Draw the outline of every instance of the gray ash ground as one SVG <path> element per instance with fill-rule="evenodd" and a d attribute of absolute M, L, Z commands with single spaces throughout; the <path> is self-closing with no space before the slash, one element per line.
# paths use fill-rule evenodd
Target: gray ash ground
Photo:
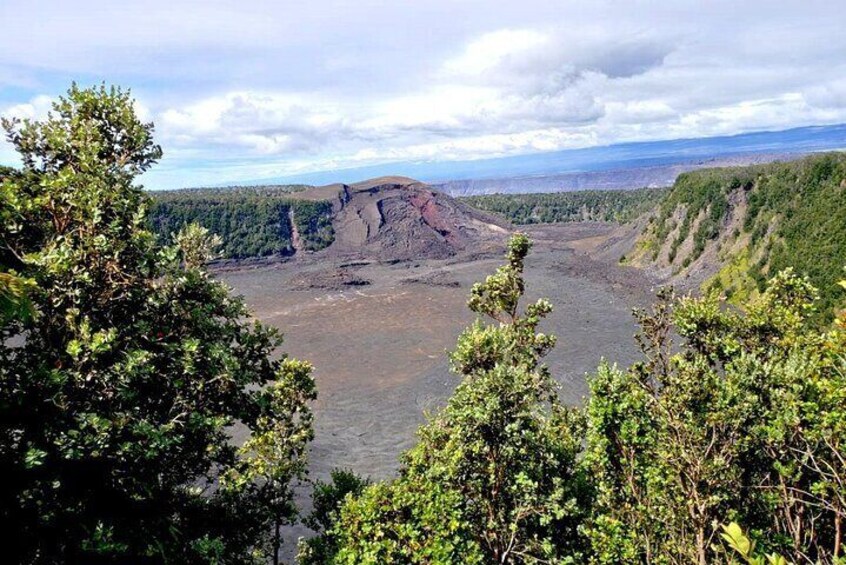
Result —
<path fill-rule="evenodd" d="M 424 413 L 442 406 L 459 380 L 449 372 L 447 354 L 462 330 L 475 318 L 465 305 L 470 286 L 494 271 L 503 260 L 486 254 L 388 264 L 363 261 L 351 266 L 329 256 L 222 272 L 218 276 L 243 295 L 258 319 L 281 329 L 286 337 L 284 352 L 314 364 L 319 397 L 315 407 L 315 438 L 310 451 L 310 477 L 325 480 L 332 468 L 345 467 L 375 479 L 389 478 L 397 471 L 399 454 L 415 443 L 415 431 L 424 421 Z M 626 366 L 639 358 L 633 338 L 636 328 L 630 310 L 651 303 L 654 285 L 642 272 L 591 257 L 591 253 L 612 231 L 614 226 L 593 223 L 530 228 L 529 233 L 536 243 L 526 263 L 527 301 L 546 296 L 556 308 L 541 329 L 558 336 L 558 345 L 546 359 L 566 403 L 581 404 L 588 392 L 586 377 L 604 360 Z M 286 555 L 291 555 L 296 537 L 308 532 L 296 526 L 287 532 Z M 351 280 L 369 281 L 369 285 L 302 284 L 306 281 L 344 282 Z M 331 274 L 340 269 L 346 274 L 340 280 Z"/>

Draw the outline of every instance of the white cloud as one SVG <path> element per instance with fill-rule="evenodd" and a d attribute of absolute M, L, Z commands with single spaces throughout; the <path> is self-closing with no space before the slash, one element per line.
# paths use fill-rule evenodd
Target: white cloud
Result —
<path fill-rule="evenodd" d="M 171 172 L 181 166 L 222 180 L 391 161 L 477 158 L 626 141 L 724 134 L 846 121 L 846 37 L 840 26 L 846 19 L 846 3 L 821 0 L 789 1 L 669 0 L 645 4 L 619 0 L 576 1 L 434 0 L 419 3 L 328 0 L 294 4 L 259 0 L 249 5 L 217 0 L 201 3 L 159 0 L 122 6 L 89 0 L 80 5 L 48 0 L 31 4 L 8 0 L 0 8 L 6 31 L 0 38 L 0 114 L 42 116 L 49 100 L 75 78 L 84 83 L 105 79 L 134 87 L 144 119 L 154 119 L 166 156 L 161 168 Z M 24 25 L 36 17 L 40 26 Z"/>
<path fill-rule="evenodd" d="M 814 86 L 807 89 L 804 94 L 804 97 L 810 105 L 819 108 L 826 108 L 840 110 L 846 108 L 846 77 L 841 77 L 830 82 Z"/>
<path fill-rule="evenodd" d="M 45 95 L 39 95 L 27 102 L 13 105 L 1 111 L 0 116 L 8 118 L 28 119 L 37 120 L 46 118 L 48 113 L 52 108 L 53 99 L 49 96 Z"/>
<path fill-rule="evenodd" d="M 540 49 L 550 44 L 550 39 L 547 35 L 536 30 L 526 29 L 520 30 L 504 29 L 484 34 L 470 42 L 459 56 L 447 60 L 443 65 L 445 73 L 462 77 L 480 75 L 501 65 L 510 58 Z"/>

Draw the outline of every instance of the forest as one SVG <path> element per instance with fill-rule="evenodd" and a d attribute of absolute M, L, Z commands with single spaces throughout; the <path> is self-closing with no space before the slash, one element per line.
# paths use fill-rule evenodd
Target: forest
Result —
<path fill-rule="evenodd" d="M 150 230 L 149 197 L 134 181 L 163 155 L 152 126 L 137 119 L 128 92 L 103 86 L 87 90 L 73 86 L 44 121 L 4 119 L 3 125 L 24 166 L 3 172 L 0 184 L 0 454 L 0 525 L 5 533 L 4 558 L 13 563 L 278 563 L 280 528 L 302 520 L 318 533 L 300 544 L 298 563 L 377 564 L 571 564 L 844 563 L 844 520 L 846 516 L 846 315 L 822 326 L 812 317 L 821 300 L 811 278 L 789 268 L 775 273 L 743 309 L 726 308 L 717 292 L 696 298 L 661 289 L 652 308 L 635 311 L 642 359 L 628 368 L 603 363 L 589 378 L 591 393 L 584 406 L 564 406 L 544 357 L 557 341 L 540 326 L 553 307 L 545 298 L 525 303 L 524 264 L 533 244 L 523 233 L 511 237 L 502 266 L 470 289 L 467 306 L 477 318 L 459 337 L 448 358 L 459 385 L 444 407 L 429 415 L 394 479 L 375 483 L 339 469 L 328 483 L 316 482 L 311 513 L 298 508 L 294 489 L 306 483 L 308 445 L 314 435 L 311 407 L 318 396 L 309 362 L 279 355 L 280 333 L 251 319 L 244 303 L 205 269 L 224 236 L 189 222 L 164 243 Z M 832 184 L 844 165 L 835 157 L 805 162 L 765 188 L 749 230 L 793 195 L 781 195 L 778 186 L 835 194 Z M 232 445 L 229 432 L 236 423 L 250 432 L 244 445 Z M 783 225 L 802 227 L 805 212 L 798 210 Z"/>
<path fill-rule="evenodd" d="M 223 258 L 236 259 L 274 255 L 289 255 L 295 251 L 292 227 L 296 226 L 302 248 L 311 252 L 322 249 L 333 243 L 334 235 L 331 221 L 332 205 L 329 201 L 313 201 L 297 199 L 295 193 L 308 188 L 301 185 L 205 188 L 154 192 L 150 208 L 149 219 L 151 229 L 166 242 L 170 242 L 183 226 L 197 222 L 222 239 L 220 254 Z"/>
<path fill-rule="evenodd" d="M 794 161 L 753 166 L 699 170 L 681 175 L 668 194 L 661 202 L 657 213 L 646 230 L 644 243 L 653 249 L 653 260 L 663 244 L 670 242 L 669 261 L 679 268 L 685 268 L 700 257 L 711 242 L 721 247 L 720 261 L 725 266 L 709 285 L 743 300 L 753 292 L 762 292 L 771 276 L 789 267 L 808 278 L 820 291 L 819 316 L 829 322 L 834 315 L 835 307 L 841 301 L 837 282 L 843 275 L 842 267 L 846 250 L 846 153 L 825 153 Z M 740 211 L 739 224 L 732 229 L 728 227 L 729 216 L 736 210 Z M 685 255 L 678 253 L 689 238 L 693 244 Z"/>
<path fill-rule="evenodd" d="M 551 193 L 513 194 L 494 194 L 465 197 L 461 199 L 474 207 L 501 215 L 516 225 L 588 221 L 626 222 L 634 219 L 649 211 L 669 190 L 665 188 L 644 188 L 631 190 L 593 190 Z"/>
<path fill-rule="evenodd" d="M 149 216 L 150 228 L 168 244 L 183 226 L 196 222 L 222 238 L 220 257 L 227 259 L 241 259 L 274 255 L 289 255 L 294 253 L 292 223 L 296 226 L 302 250 L 317 251 L 330 245 L 334 239 L 331 217 L 333 208 L 330 202 L 298 199 L 296 193 L 309 188 L 301 185 L 264 186 L 186 189 L 153 192 Z M 580 221 L 629 221 L 647 212 L 666 193 L 666 189 L 640 189 L 628 191 L 583 191 L 567 193 L 475 196 L 462 199 L 472 206 L 501 215 L 516 224 L 550 223 Z"/>

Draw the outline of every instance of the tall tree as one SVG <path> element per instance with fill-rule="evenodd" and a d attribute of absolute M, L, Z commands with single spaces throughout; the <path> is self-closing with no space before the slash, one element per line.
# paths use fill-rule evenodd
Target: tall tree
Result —
<path fill-rule="evenodd" d="M 22 157 L 23 169 L 2 178 L 0 265 L 4 276 L 27 281 L 32 314 L 4 316 L 0 335 L 0 469 L 5 481 L 0 500 L 0 525 L 11 542 L 4 547 L 5 557 L 16 562 L 83 562 L 101 558 L 129 562 L 143 559 L 168 562 L 244 562 L 273 553 L 272 526 L 295 516 L 289 483 L 304 472 L 304 450 L 311 436 L 309 402 L 316 395 L 308 364 L 270 356 L 282 342 L 278 332 L 250 321 L 244 303 L 202 269 L 216 242 L 202 228 L 190 227 L 170 247 L 160 247 L 145 226 L 148 200 L 134 178 L 150 168 L 162 154 L 152 137 L 154 127 L 138 120 L 129 93 L 116 88 L 81 89 L 74 85 L 44 121 L 3 120 L 8 139 Z M 245 448 L 238 449 L 230 439 L 236 423 L 253 433 Z"/>
<path fill-rule="evenodd" d="M 547 300 L 540 300 L 521 311 L 518 304 L 524 292 L 523 265 L 531 244 L 525 235 L 515 235 L 508 244 L 507 264 L 472 289 L 469 306 L 473 312 L 491 319 L 493 323 L 476 322 L 461 335 L 451 358 L 453 370 L 463 378 L 446 407 L 419 431 L 420 442 L 404 456 L 400 477 L 393 482 L 371 486 L 344 506 L 337 529 L 340 550 L 335 560 L 341 563 L 515 563 L 560 562 L 578 557 L 583 546 L 580 533 L 582 482 L 576 471 L 576 458 L 581 448 L 581 420 L 577 412 L 560 405 L 554 383 L 541 360 L 555 342 L 554 337 L 537 332 L 538 323 L 552 310 Z"/>

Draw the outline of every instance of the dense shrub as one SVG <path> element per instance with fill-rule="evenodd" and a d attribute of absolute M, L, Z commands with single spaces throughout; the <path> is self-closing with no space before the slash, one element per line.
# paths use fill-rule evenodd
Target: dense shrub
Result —
<path fill-rule="evenodd" d="M 445 408 L 420 430 L 418 445 L 405 454 L 398 479 L 369 487 L 347 498 L 332 531 L 337 550 L 328 563 L 593 563 L 731 563 L 737 554 L 754 563 L 808 562 L 832 565 L 842 563 L 846 489 L 846 317 L 835 329 L 817 330 L 811 320 L 818 294 L 809 281 L 787 270 L 772 279 L 761 297 L 746 305 L 747 314 L 725 309 L 716 296 L 677 299 L 670 289 L 663 289 L 652 311 L 636 311 L 643 360 L 626 370 L 604 363 L 590 380 L 591 394 L 583 411 L 560 406 L 547 370 L 538 363 L 554 339 L 536 331 L 536 325 L 550 307 L 543 299 L 520 313 L 516 305 L 523 292 L 522 265 L 527 243 L 520 235 L 512 241 L 508 264 L 473 289 L 470 304 L 475 313 L 493 318 L 494 324 L 476 323 L 463 333 L 451 359 L 463 379 Z"/>
<path fill-rule="evenodd" d="M 175 234 L 172 246 L 162 247 L 148 230 L 144 212 L 149 199 L 133 179 L 154 164 L 162 152 L 152 141 L 152 125 L 139 122 L 128 94 L 117 89 L 73 87 L 43 122 L 4 120 L 7 135 L 25 164 L 19 172 L 4 172 L 0 192 L 0 306 L 0 472 L 4 481 L 0 497 L 0 527 L 4 533 L 4 563 L 244 563 L 265 561 L 277 553 L 280 527 L 296 518 L 291 484 L 305 474 L 305 449 L 312 435 L 309 403 L 316 395 L 309 364 L 279 356 L 280 333 L 251 320 L 244 303 L 202 269 L 219 239 L 192 223 Z M 231 430 L 237 423 L 250 435 L 241 448 L 231 442 Z"/>

